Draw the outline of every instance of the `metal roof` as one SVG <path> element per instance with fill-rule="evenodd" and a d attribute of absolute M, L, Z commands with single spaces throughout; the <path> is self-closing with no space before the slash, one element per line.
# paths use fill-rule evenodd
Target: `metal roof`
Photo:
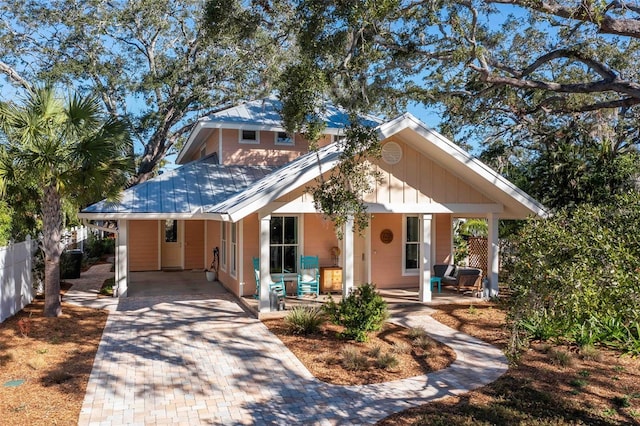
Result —
<path fill-rule="evenodd" d="M 343 151 L 340 143 L 333 143 L 321 148 L 317 151 L 311 152 L 301 156 L 270 174 L 241 192 L 216 205 L 209 208 L 205 212 L 225 215 L 235 222 L 260 209 L 276 199 L 309 182 L 322 174 L 332 169 L 339 161 L 340 155 Z"/>
<path fill-rule="evenodd" d="M 227 128 L 272 131 L 285 131 L 280 112 L 282 108 L 282 103 L 275 95 L 263 99 L 248 102 L 222 110 L 199 119 L 175 161 L 179 164 L 192 149 L 195 142 L 207 137 L 209 133 L 205 129 L 220 128 Z M 326 126 L 324 134 L 341 134 L 350 122 L 347 112 L 343 109 L 327 103 L 319 114 Z M 366 126 L 375 127 L 381 124 L 383 120 L 372 115 L 360 115 L 361 123 Z"/>
<path fill-rule="evenodd" d="M 218 165 L 216 156 L 210 156 L 200 160 L 192 162 L 123 191 L 117 201 L 103 200 L 82 210 L 81 215 L 86 217 L 92 214 L 115 214 L 119 215 L 136 214 L 153 214 L 160 215 L 185 214 L 189 215 L 203 211 L 213 205 L 221 203 L 249 187 L 272 172 L 277 167 L 257 166 L 232 166 Z"/>
<path fill-rule="evenodd" d="M 266 129 L 268 128 L 273 130 L 284 131 L 282 124 L 282 118 L 280 114 L 282 107 L 281 101 L 275 96 L 271 96 L 263 99 L 252 101 L 219 111 L 199 120 L 202 123 L 231 124 L 238 128 L 246 126 L 253 126 Z M 350 122 L 347 112 L 340 108 L 327 103 L 324 108 L 324 111 L 319 111 L 320 118 L 325 122 L 327 129 L 344 129 Z M 362 124 L 373 127 L 382 123 L 382 119 L 369 115 L 361 116 Z"/>

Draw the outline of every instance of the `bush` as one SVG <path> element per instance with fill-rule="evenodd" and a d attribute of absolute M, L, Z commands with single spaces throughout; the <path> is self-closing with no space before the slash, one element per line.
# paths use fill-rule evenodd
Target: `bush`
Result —
<path fill-rule="evenodd" d="M 422 327 L 413 327 L 408 330 L 407 334 L 410 339 L 414 339 L 420 337 L 426 336 L 426 330 Z"/>
<path fill-rule="evenodd" d="M 366 356 L 361 354 L 356 348 L 348 346 L 342 349 L 341 353 L 342 357 L 342 366 L 346 369 L 351 371 L 355 371 L 364 370 L 368 368 L 368 360 Z"/>
<path fill-rule="evenodd" d="M 425 351 L 432 349 L 435 347 L 435 343 L 432 339 L 425 335 L 424 336 L 420 336 L 413 339 L 412 344 L 412 345 L 417 347 Z"/>
<path fill-rule="evenodd" d="M 599 206 L 583 205 L 570 210 L 561 210 L 549 218 L 529 221 L 508 242 L 503 250 L 505 279 L 511 294 L 508 319 L 512 329 L 511 352 L 516 351 L 521 337 L 546 339 L 554 336 L 563 337 L 580 345 L 591 344 L 603 344 L 634 353 L 640 353 L 640 327 L 634 326 L 640 322 L 640 282 L 637 278 L 640 263 L 640 194 L 632 194 L 615 198 L 611 204 Z"/>
<path fill-rule="evenodd" d="M 288 330 L 290 333 L 298 335 L 307 335 L 316 333 L 320 330 L 320 326 L 325 322 L 325 318 L 321 309 L 314 307 L 302 306 L 304 307 L 294 307 L 287 315 L 284 320 Z"/>
<path fill-rule="evenodd" d="M 399 361 L 395 355 L 390 353 L 385 354 L 380 354 L 376 359 L 376 367 L 384 369 L 391 370 L 395 368 L 399 365 Z"/>
<path fill-rule="evenodd" d="M 364 342 L 368 340 L 368 332 L 380 330 L 382 326 L 388 317 L 387 305 L 383 298 L 377 293 L 373 284 L 366 284 L 356 288 L 342 301 L 336 304 L 330 296 L 328 303 L 323 308 L 332 322 L 345 327 L 345 329 L 340 335 L 348 339 L 360 342 Z"/>

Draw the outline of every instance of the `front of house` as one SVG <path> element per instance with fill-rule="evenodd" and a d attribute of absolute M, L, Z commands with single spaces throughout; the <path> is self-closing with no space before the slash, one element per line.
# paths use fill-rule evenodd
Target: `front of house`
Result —
<path fill-rule="evenodd" d="M 80 217 L 90 221 L 117 220 L 116 271 L 117 295 L 126 295 L 129 272 L 177 269 L 203 269 L 209 267 L 216 246 L 220 254 L 219 281 L 236 296 L 250 295 L 256 291 L 252 258 L 259 257 L 261 282 L 269 282 L 272 274 L 284 274 L 286 280 L 295 280 L 300 255 L 318 255 L 321 265 L 341 272 L 342 290 L 344 295 L 354 286 L 372 281 L 379 288 L 406 288 L 419 286 L 421 301 L 431 301 L 430 278 L 433 264 L 453 262 L 453 221 L 457 218 L 487 218 L 489 227 L 487 277 L 495 295 L 498 284 L 498 221 L 545 214 L 542 206 L 494 171 L 408 113 L 385 123 L 371 117 L 362 118 L 379 132 L 383 157 L 374 165 L 383 178 L 365 198 L 370 224 L 363 234 L 354 231 L 352 222 L 347 223 L 342 241 L 336 237 L 333 224 L 316 211 L 310 195 L 305 191 L 319 175 L 328 173 L 338 162 L 341 147 L 334 142 L 347 124 L 347 114 L 336 108 L 328 108 L 325 116 L 326 130 L 317 153 L 308 153 L 308 143 L 299 135 L 288 135 L 282 127 L 278 112 L 280 103 L 273 97 L 237 106 L 200 119 L 176 160 L 181 167 L 124 191 L 118 202 L 101 201 L 81 211 Z M 268 285 L 260 285 L 259 311 L 269 311 Z"/>

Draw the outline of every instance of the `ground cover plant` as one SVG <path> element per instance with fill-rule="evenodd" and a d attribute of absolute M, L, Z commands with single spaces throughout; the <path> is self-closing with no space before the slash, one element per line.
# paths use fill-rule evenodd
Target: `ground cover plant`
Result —
<path fill-rule="evenodd" d="M 265 324 L 302 362 L 310 370 L 314 376 L 325 382 L 344 385 L 377 383 L 421 375 L 444 368 L 456 359 L 453 350 L 426 336 L 425 330 L 408 329 L 391 323 L 384 323 L 378 331 L 369 333 L 366 343 L 344 338 L 345 327 L 325 321 L 314 332 L 305 334 L 297 332 L 298 327 L 290 328 L 292 318 L 264 320 Z M 318 312 L 313 308 L 297 308 L 301 310 L 307 309 L 311 312 Z M 300 312 L 296 312 L 293 317 L 300 318 Z M 421 336 L 417 340 L 416 333 Z"/>
<path fill-rule="evenodd" d="M 609 425 L 640 424 L 640 361 L 636 358 L 624 355 L 617 351 L 599 348 L 592 349 L 584 353 L 575 345 L 569 345 L 534 342 L 520 357 L 517 364 L 511 365 L 509 371 L 494 383 L 460 396 L 449 397 L 392 416 L 379 422 L 380 426 L 419 425 L 486 425 L 501 424 L 536 425 Z M 438 306 L 434 318 L 442 323 L 505 349 L 508 345 L 509 337 L 508 331 L 504 326 L 507 312 L 491 304 L 479 304 L 470 309 L 468 304 Z"/>

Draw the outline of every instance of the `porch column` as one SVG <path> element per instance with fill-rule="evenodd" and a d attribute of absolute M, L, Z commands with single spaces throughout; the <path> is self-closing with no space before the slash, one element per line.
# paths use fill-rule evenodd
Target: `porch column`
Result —
<path fill-rule="evenodd" d="M 259 301 L 258 308 L 259 312 L 270 312 L 269 293 L 269 284 L 271 283 L 270 272 L 270 265 L 269 261 L 270 257 L 270 215 L 260 216 L 260 256 L 260 278 L 259 276 L 260 286 Z"/>
<path fill-rule="evenodd" d="M 116 289 L 113 293 L 113 297 L 122 297 L 126 296 L 128 287 L 128 257 L 127 253 L 128 235 L 128 220 L 118 220 L 118 232 L 116 235 L 115 260 L 115 283 Z"/>
<path fill-rule="evenodd" d="M 431 270 L 432 228 L 432 214 L 421 214 L 422 226 L 422 240 L 420 252 L 420 283 L 419 298 L 420 302 L 429 302 L 432 300 L 431 285 L 430 281 L 431 277 Z"/>
<path fill-rule="evenodd" d="M 343 276 L 343 283 L 342 287 L 343 295 L 343 299 L 347 297 L 351 291 L 354 285 L 354 221 L 353 217 L 349 217 L 344 226 L 343 235 L 343 247 L 342 251 L 344 255 Z"/>
<path fill-rule="evenodd" d="M 488 266 L 487 277 L 489 281 L 490 287 L 488 295 L 490 297 L 494 297 L 498 295 L 499 288 L 498 287 L 499 259 L 499 219 L 495 213 L 489 213 L 487 218 L 488 220 Z"/>

